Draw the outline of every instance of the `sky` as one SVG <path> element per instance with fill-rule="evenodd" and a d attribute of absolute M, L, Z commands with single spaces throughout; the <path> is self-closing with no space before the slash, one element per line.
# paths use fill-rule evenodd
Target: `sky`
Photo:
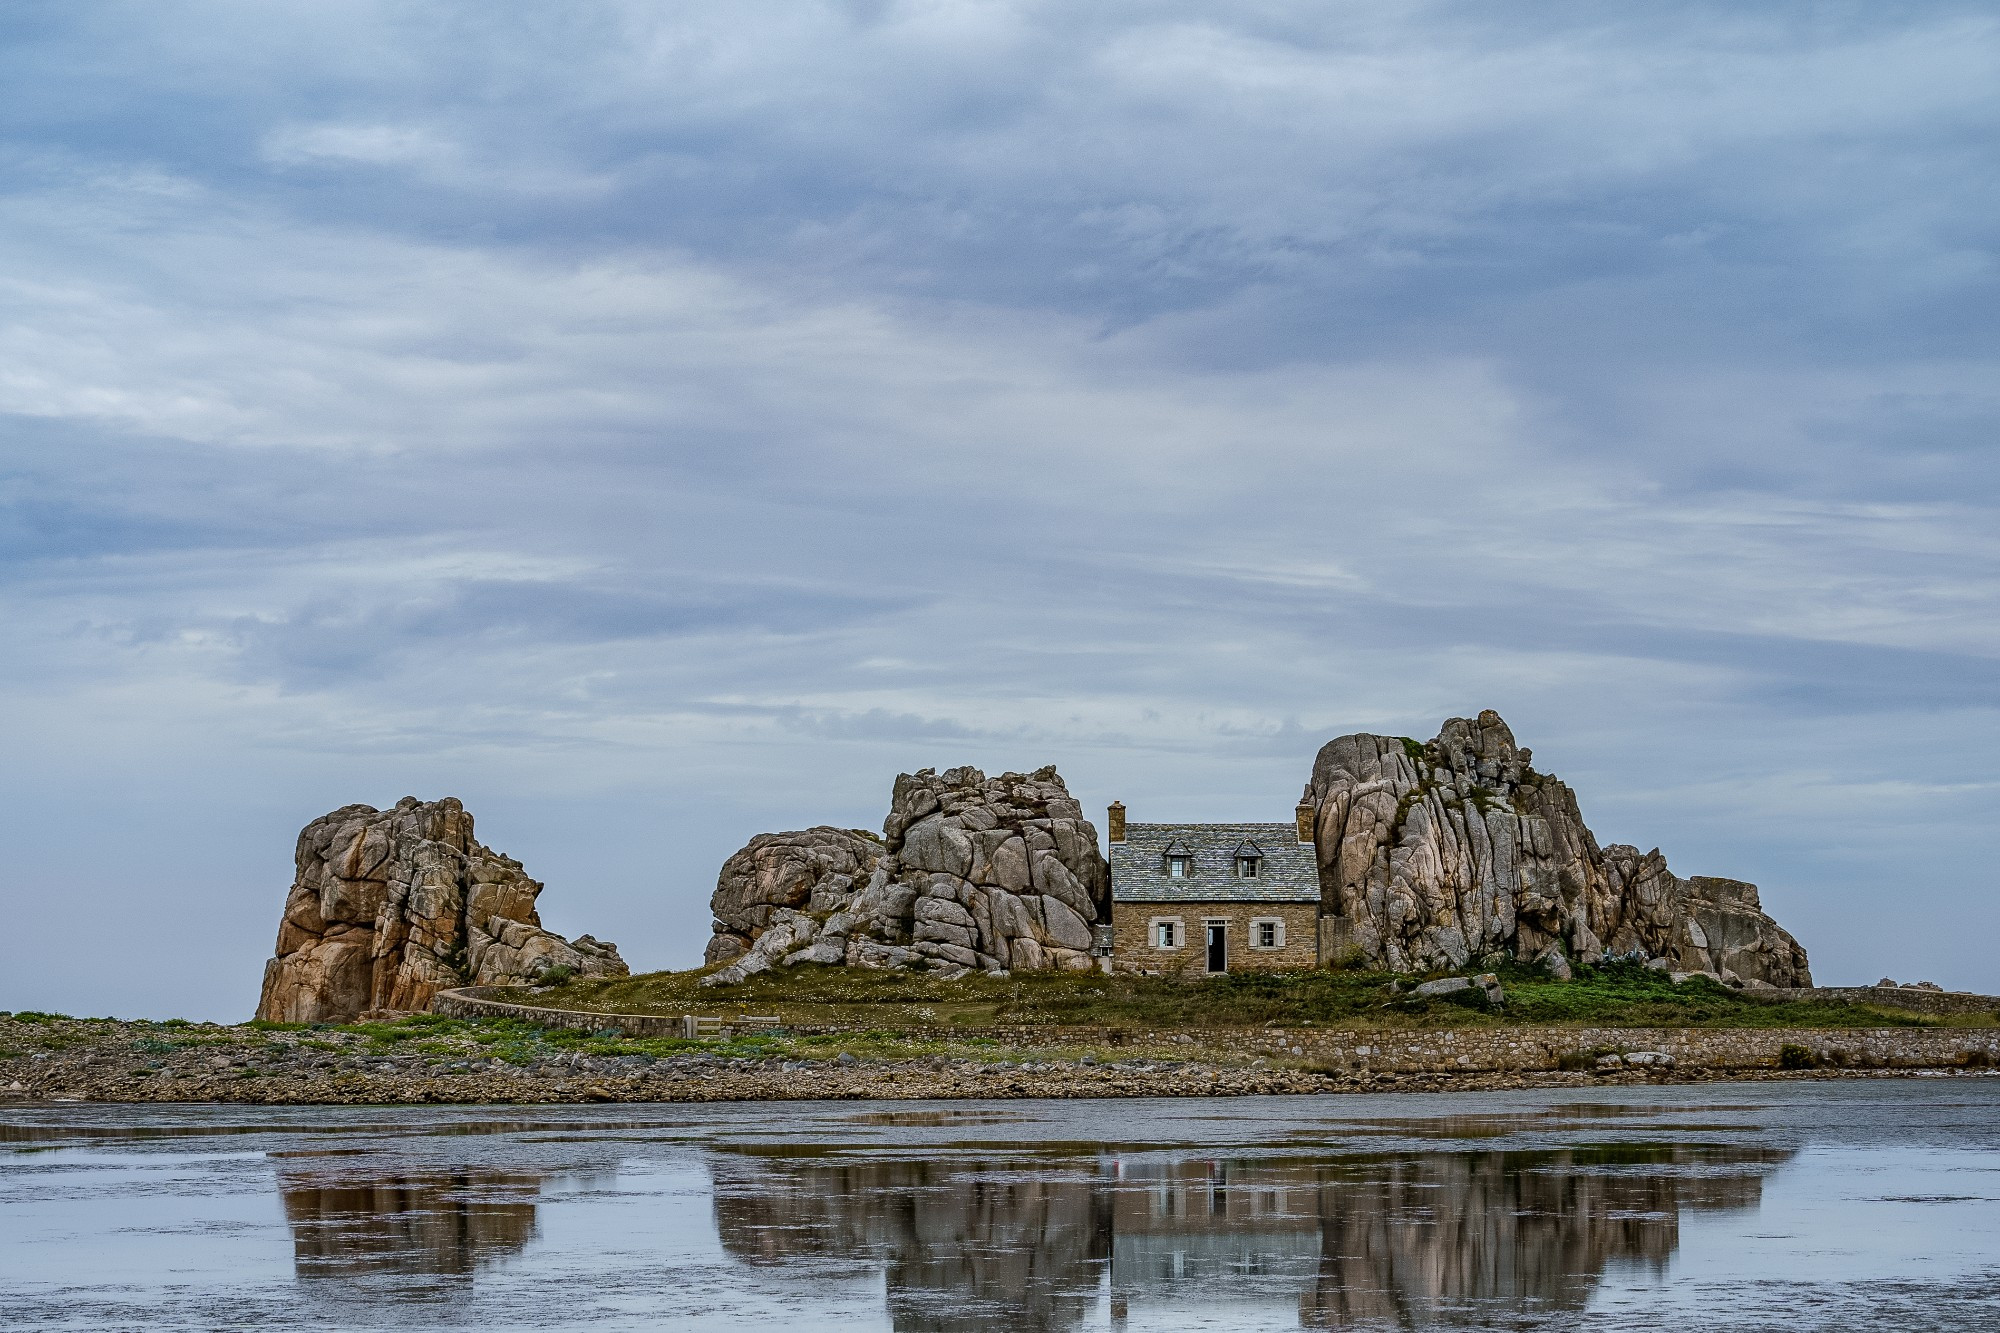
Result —
<path fill-rule="evenodd" d="M 304 824 L 339 805 L 459 796 L 486 843 L 525 861 L 551 929 L 615 939 L 636 969 L 697 963 L 718 866 L 758 831 L 880 824 L 897 772 L 970 763 L 992 772 L 1055 764 L 1088 810 L 1122 799 L 1135 819 L 1287 820 L 1323 741 L 1356 730 L 1431 737 L 1446 718 L 1493 708 L 1578 797 L 1599 840 L 1662 848 L 1676 872 L 1753 879 L 1828 984 L 1895 978 L 2000 992 L 1993 836 L 2000 808 L 2000 16 L 1989 3 L 1058 3 L 1039 0 L 734 0 L 730 3 L 13 0 L 0 9 L 0 652 L 0 1007 L 235 1020 L 251 1013 Z"/>

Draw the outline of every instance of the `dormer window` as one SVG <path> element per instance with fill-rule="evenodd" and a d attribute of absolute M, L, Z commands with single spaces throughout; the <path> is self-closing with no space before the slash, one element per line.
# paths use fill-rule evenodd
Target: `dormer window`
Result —
<path fill-rule="evenodd" d="M 1242 878 L 1254 878 L 1259 877 L 1261 858 L 1256 856 L 1239 856 L 1236 861 L 1238 876 Z"/>
<path fill-rule="evenodd" d="M 1166 860 L 1168 876 L 1174 878 L 1189 878 L 1192 872 L 1192 857 L 1184 854 L 1169 854 Z"/>

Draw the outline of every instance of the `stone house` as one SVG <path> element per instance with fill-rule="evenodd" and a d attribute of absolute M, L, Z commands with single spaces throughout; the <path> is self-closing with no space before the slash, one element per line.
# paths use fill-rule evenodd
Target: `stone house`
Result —
<path fill-rule="evenodd" d="M 1318 964 L 1318 923 L 1321 895 L 1310 807 L 1302 807 L 1293 824 L 1127 823 L 1122 803 L 1112 803 L 1107 814 L 1111 892 L 1111 951 L 1115 966 L 1126 969 L 1214 974 L 1238 970 L 1285 970 L 1311 968 Z"/>

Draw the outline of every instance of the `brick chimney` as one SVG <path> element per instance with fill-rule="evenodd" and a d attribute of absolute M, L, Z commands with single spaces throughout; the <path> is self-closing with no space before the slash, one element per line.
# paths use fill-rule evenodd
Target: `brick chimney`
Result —
<path fill-rule="evenodd" d="M 1316 808 L 1308 801 L 1302 799 L 1296 808 L 1295 814 L 1298 841 L 1302 844 L 1312 844 L 1316 842 Z"/>
<path fill-rule="evenodd" d="M 1126 825 L 1126 811 L 1122 803 L 1114 801 L 1107 809 L 1107 833 L 1108 841 L 1116 843 L 1125 841 Z"/>

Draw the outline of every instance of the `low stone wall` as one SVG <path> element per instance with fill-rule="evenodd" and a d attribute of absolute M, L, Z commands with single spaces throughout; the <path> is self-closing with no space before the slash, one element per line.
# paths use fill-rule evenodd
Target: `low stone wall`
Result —
<path fill-rule="evenodd" d="M 1142 1034 L 1146 1046 L 1186 1046 L 1189 1059 L 1208 1058 L 1218 1051 L 1250 1054 L 1342 1072 L 1416 1074 L 1534 1072 L 1573 1067 L 1606 1053 L 1660 1052 L 1672 1056 L 1677 1070 L 1710 1071 L 1777 1069 L 1784 1046 L 1802 1047 L 1823 1065 L 1864 1069 L 1927 1069 L 2000 1065 L 2000 1029 L 1822 1029 L 1566 1028 L 1537 1026 L 1366 1033 L 1348 1030 L 1192 1029 Z M 681 1016 L 623 1015 L 537 1008 L 490 998 L 483 987 L 441 992 L 432 1010 L 458 1017 L 512 1017 L 544 1026 L 594 1031 L 615 1030 L 632 1037 L 680 1037 Z M 1121 1046 L 1130 1038 L 1117 1027 L 1023 1026 L 912 1029 L 908 1037 L 943 1041 L 988 1038 L 1016 1048 L 1068 1045 Z M 798 1024 L 786 1032 L 837 1036 L 853 1028 Z"/>
<path fill-rule="evenodd" d="M 1809 1050 L 1819 1062 L 1839 1068 L 1921 1069 L 2000 1064 L 2000 1029 L 1841 1029 L 1523 1028 L 1466 1029 L 1402 1034 L 1357 1034 L 1349 1032 L 1259 1032 L 1246 1041 L 1240 1032 L 1232 1040 L 1264 1054 L 1306 1059 L 1330 1069 L 1402 1073 L 1505 1072 L 1552 1070 L 1604 1053 L 1661 1052 L 1673 1056 L 1677 1068 L 1693 1072 L 1778 1068 L 1782 1048 L 1789 1045 Z"/>
<path fill-rule="evenodd" d="M 1972 1013 L 2000 1013 L 2000 997 L 1908 987 L 1848 987 L 1780 988 L 1773 993 L 1795 1000 L 1840 1002 L 1899 1009 L 1938 1016 Z"/>
<path fill-rule="evenodd" d="M 454 1017 L 491 1017 L 520 1019 L 543 1027 L 573 1029 L 593 1032 L 615 1030 L 630 1037 L 678 1037 L 682 1035 L 681 1016 L 623 1015 L 543 1008 L 507 1002 L 492 997 L 494 991 L 505 988 L 467 987 L 440 992 L 432 999 L 431 1012 Z"/>

